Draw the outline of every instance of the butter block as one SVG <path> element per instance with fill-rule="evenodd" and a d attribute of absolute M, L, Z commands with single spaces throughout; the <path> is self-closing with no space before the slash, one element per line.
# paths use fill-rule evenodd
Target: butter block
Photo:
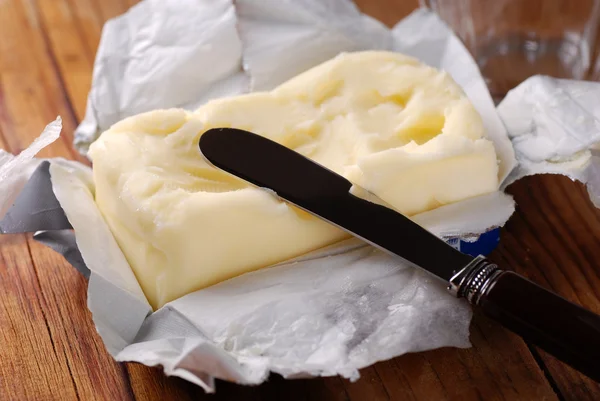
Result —
<path fill-rule="evenodd" d="M 464 199 L 495 191 L 498 187 L 498 167 L 493 145 L 486 137 L 481 119 L 462 91 L 448 75 L 401 54 L 375 51 L 343 54 L 292 79 L 274 90 L 211 101 L 193 113 L 175 109 L 154 111 L 123 120 L 104 133 L 90 148 L 96 189 L 96 202 L 127 259 L 151 305 L 156 308 L 183 295 L 241 274 L 295 257 L 346 238 L 346 233 L 294 207 L 281 202 L 267 192 L 247 185 L 243 181 L 209 166 L 199 153 L 198 142 L 202 133 L 213 127 L 233 127 L 248 130 L 272 139 L 320 163 L 374 193 L 401 212 L 410 215 Z"/>

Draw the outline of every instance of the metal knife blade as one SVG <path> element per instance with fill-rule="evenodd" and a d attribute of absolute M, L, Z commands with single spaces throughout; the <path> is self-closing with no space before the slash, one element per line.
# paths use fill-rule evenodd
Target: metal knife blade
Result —
<path fill-rule="evenodd" d="M 472 257 L 460 252 L 406 217 L 396 211 L 360 198 L 350 193 L 352 185 L 348 180 L 311 160 L 273 141 L 246 131 L 230 128 L 219 128 L 207 131 L 200 137 L 200 149 L 205 158 L 215 166 L 257 186 L 272 190 L 281 198 L 337 226 L 377 247 L 400 257 L 416 266 L 420 267 L 447 281 L 473 261 Z"/>

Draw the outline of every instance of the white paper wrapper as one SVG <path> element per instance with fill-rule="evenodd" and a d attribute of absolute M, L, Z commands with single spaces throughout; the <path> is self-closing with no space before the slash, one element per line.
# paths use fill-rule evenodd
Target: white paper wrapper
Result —
<path fill-rule="evenodd" d="M 244 47 L 243 57 L 245 69 L 251 77 L 251 91 L 269 90 L 308 69 L 332 58 L 341 52 L 375 49 L 391 50 L 393 46 L 393 39 L 388 29 L 378 21 L 361 13 L 351 1 L 329 0 L 267 0 L 263 1 L 243 0 L 236 0 L 235 5 L 239 23 L 239 28 Z"/>
<path fill-rule="evenodd" d="M 77 163 L 62 161 L 50 165 L 54 192 L 75 231 L 78 248 L 91 273 L 87 301 L 98 331 L 110 353 L 119 361 L 135 361 L 150 365 L 162 365 L 165 373 L 189 380 L 213 392 L 215 377 L 252 385 L 263 381 L 271 371 L 290 377 L 339 374 L 355 380 L 361 367 L 406 353 L 446 346 L 467 347 L 471 308 L 447 293 L 443 284 L 354 239 L 279 265 L 241 276 L 181 298 L 153 313 L 118 246 L 93 201 L 94 189 L 90 169 Z M 449 29 L 434 15 L 424 9 L 414 13 L 391 30 L 358 12 L 352 3 L 341 0 L 250 1 L 204 0 L 188 1 L 147 0 L 105 25 L 95 67 L 86 120 L 78 127 L 76 143 L 83 151 L 99 133 L 121 118 L 151 109 L 174 106 L 193 108 L 211 98 L 249 90 L 270 88 L 301 71 L 345 51 L 374 48 L 402 51 L 450 73 L 461 84 L 482 115 L 490 138 L 495 142 L 501 165 L 501 179 L 508 175 L 515 165 L 513 148 L 473 59 Z M 514 210 L 513 199 L 499 191 L 415 216 L 416 221 L 441 237 L 471 237 L 504 224 Z M 529 114 L 522 112 L 519 118 L 542 124 L 554 116 L 539 114 L 534 120 L 532 108 L 524 108 L 527 97 L 511 96 L 502 104 L 505 109 L 531 110 Z M 516 146 L 521 169 L 528 164 L 528 146 Z M 521 135 L 510 125 L 511 111 L 504 115 L 515 144 Z M 0 181 L 0 194 L 16 189 L 5 179 Z M 556 141 L 561 135 L 544 134 L 548 141 Z M 591 172 L 590 161 L 579 165 Z M 572 125 L 577 121 L 577 115 L 569 115 Z M 535 163 L 548 161 L 539 155 Z"/>
<path fill-rule="evenodd" d="M 510 91 L 498 107 L 498 111 L 505 123 L 519 161 L 519 165 L 504 182 L 504 187 L 524 176 L 535 174 L 554 173 L 563 174 L 580 181 L 587 182 L 593 202 L 598 205 L 600 190 L 598 168 L 598 162 L 591 163 L 598 156 L 593 148 L 600 140 L 600 83 L 557 79 L 544 76 L 535 76 L 525 81 L 516 88 Z"/>
<path fill-rule="evenodd" d="M 58 116 L 57 119 L 47 125 L 39 137 L 26 149 L 22 151 L 19 155 L 15 156 L 0 149 L 0 218 L 2 218 L 13 203 L 32 173 L 39 163 L 34 157 L 40 150 L 54 142 L 59 137 L 62 126 L 62 120 Z"/>
<path fill-rule="evenodd" d="M 242 383 L 261 383 L 271 370 L 290 377 L 300 374 L 321 375 L 341 374 L 351 378 L 357 377 L 357 369 L 402 353 L 445 346 L 468 347 L 468 323 L 472 312 L 466 304 L 451 297 L 437 280 L 399 264 L 396 260 L 355 239 L 277 266 L 239 277 L 181 298 L 167 305 L 142 323 L 151 310 L 115 241 L 94 204 L 90 171 L 74 164 L 70 167 L 52 165 L 50 170 L 56 194 L 77 234 L 77 244 L 92 273 L 89 286 L 89 306 L 98 329 L 111 353 L 119 360 L 140 362 L 150 365 L 162 364 L 167 373 L 184 377 L 210 390 L 213 382 L 208 375 L 192 378 L 181 372 L 181 366 Z M 214 364 L 224 365 L 215 371 Z"/>
<path fill-rule="evenodd" d="M 123 118 L 156 108 L 179 107 L 193 109 L 213 98 L 241 93 L 248 89 L 248 80 L 241 67 L 242 47 L 236 28 L 237 21 L 231 0 L 145 0 L 133 7 L 125 14 L 110 20 L 104 26 L 94 66 L 92 86 L 88 99 L 85 119 L 76 131 L 75 146 L 81 151 L 86 152 L 89 145 L 98 135 Z"/>

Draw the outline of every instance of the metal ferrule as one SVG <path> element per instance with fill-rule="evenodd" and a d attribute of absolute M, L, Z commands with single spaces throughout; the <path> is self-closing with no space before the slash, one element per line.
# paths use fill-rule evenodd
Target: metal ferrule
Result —
<path fill-rule="evenodd" d="M 454 295 L 459 298 L 464 296 L 472 305 L 477 305 L 479 301 L 502 271 L 498 266 L 490 262 L 484 257 L 480 255 L 451 278 L 449 282 L 448 290 Z"/>

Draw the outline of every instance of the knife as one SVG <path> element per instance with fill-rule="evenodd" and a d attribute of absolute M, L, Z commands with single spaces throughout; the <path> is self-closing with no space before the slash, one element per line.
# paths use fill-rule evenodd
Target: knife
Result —
<path fill-rule="evenodd" d="M 596 381 L 600 381 L 600 316 L 575 304 L 513 272 L 503 270 L 482 256 L 472 257 L 460 252 L 406 217 L 386 206 L 357 197 L 350 192 L 352 183 L 336 173 L 299 154 L 273 141 L 246 131 L 230 128 L 217 128 L 205 132 L 199 140 L 200 151 L 209 163 L 254 185 L 271 190 L 281 199 L 288 202 L 413 265 L 422 268 L 445 282 L 450 293 L 467 301 L 504 326 L 522 337 L 528 342 L 538 346 Z"/>

